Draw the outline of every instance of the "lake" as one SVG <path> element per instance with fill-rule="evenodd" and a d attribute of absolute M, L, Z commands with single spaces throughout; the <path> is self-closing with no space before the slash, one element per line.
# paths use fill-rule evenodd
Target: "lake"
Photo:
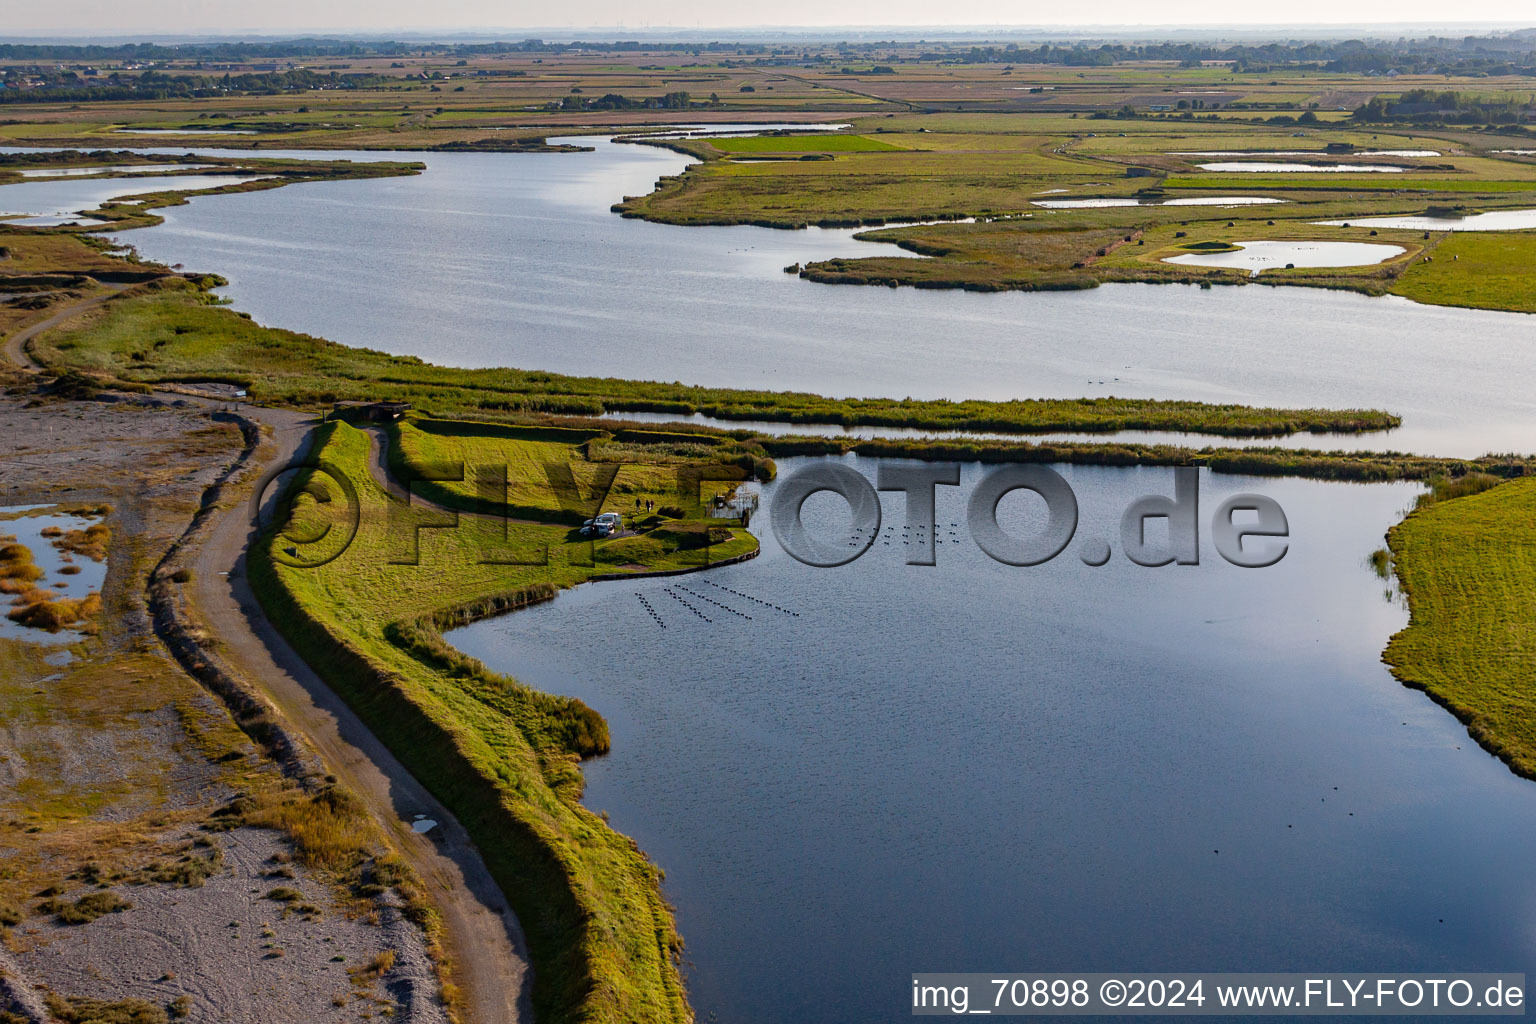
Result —
<path fill-rule="evenodd" d="M 1487 969 L 1536 971 L 1536 884 L 1527 856 L 1536 835 L 1536 788 L 1475 747 L 1455 718 L 1389 676 L 1379 652 L 1407 615 L 1365 562 L 1416 491 L 1409 485 L 1358 486 L 1202 474 L 1202 530 L 1223 495 L 1253 490 L 1278 500 L 1289 518 L 1292 546 L 1278 566 L 1247 570 L 1220 561 L 1204 534 L 1201 565 L 1140 568 L 1121 557 L 1089 569 L 1069 550 L 1043 567 L 1014 569 L 982 555 L 965 530 L 965 494 L 980 470 L 966 466 L 961 488 L 938 488 L 936 567 L 906 566 L 901 496 L 885 495 L 883 537 L 859 560 L 838 569 L 812 569 L 788 558 L 766 528 L 774 484 L 765 488 L 760 558 L 699 576 L 590 584 L 529 610 L 452 632 L 455 646 L 539 689 L 581 697 L 610 721 L 614 753 L 587 764 L 587 806 L 605 811 L 663 867 L 688 951 L 690 992 L 700 1017 L 744 1024 L 895 1019 L 906 1014 L 907 975 L 920 970 L 1146 970 Z M 1117 537 L 1118 512 L 1140 494 L 1172 492 L 1170 470 L 1061 467 L 1082 508 L 1078 536 Z M 834 540 L 847 529 L 842 503 L 823 494 L 808 501 L 806 520 Z M 1034 512 L 1019 494 L 1004 500 L 1001 518 L 1013 530 Z M 665 619 L 658 629 L 635 595 L 638 591 Z M 794 618 L 740 596 L 744 594 L 798 612 Z M 845 459 L 873 480 L 874 460 Z M 807 460 L 782 460 L 781 478 Z M 707 597 L 752 617 L 719 611 Z"/>
<path fill-rule="evenodd" d="M 643 193 L 688 162 L 669 150 L 582 137 L 596 152 L 504 154 L 262 152 L 262 156 L 421 160 L 430 170 L 416 177 L 313 183 L 211 198 L 160 211 L 167 223 L 118 236 L 150 258 L 224 274 L 232 283 L 223 293 L 260 322 L 457 366 L 513 366 L 562 372 L 849 395 L 1007 399 L 1114 395 L 1267 405 L 1387 408 L 1405 417 L 1404 427 L 1385 438 L 1347 439 L 1349 443 L 1463 457 L 1508 450 L 1536 451 L 1536 412 L 1524 383 L 1536 320 L 1524 315 L 1452 309 L 1315 289 L 1117 285 L 1070 293 L 980 293 L 817 285 L 781 272 L 793 262 L 896 251 L 856 240 L 850 230 L 777 231 L 753 227 L 686 228 L 619 218 L 607 209 L 622 196 Z M 1303 438 L 1304 443 L 1335 446 L 1335 439 Z"/>

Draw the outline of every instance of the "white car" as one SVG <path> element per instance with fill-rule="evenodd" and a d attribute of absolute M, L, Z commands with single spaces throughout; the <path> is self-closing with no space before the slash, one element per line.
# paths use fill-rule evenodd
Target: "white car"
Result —
<path fill-rule="evenodd" d="M 617 513 L 607 512 L 586 521 L 581 528 L 581 535 L 588 536 L 607 537 L 622 530 L 622 517 Z"/>

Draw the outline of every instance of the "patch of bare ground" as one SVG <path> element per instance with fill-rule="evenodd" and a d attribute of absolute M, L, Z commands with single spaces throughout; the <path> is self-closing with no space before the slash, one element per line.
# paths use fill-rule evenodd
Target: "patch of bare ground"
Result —
<path fill-rule="evenodd" d="M 100 521 L 107 567 L 97 633 L 64 647 L 0 637 L 0 1021 L 103 1020 L 229 1022 L 341 1021 L 370 1017 L 435 1024 L 450 1020 L 433 955 L 432 914 L 412 876 L 393 855 L 383 829 L 355 800 L 323 779 L 292 779 L 241 729 L 223 702 L 180 669 L 155 637 L 146 603 L 148 575 L 197 514 L 203 493 L 234 461 L 244 445 L 239 430 L 192 404 L 131 396 L 115 401 L 73 401 L 51 396 L 35 377 L 0 369 L 0 507 L 39 504 L 64 508 L 111 506 Z"/>

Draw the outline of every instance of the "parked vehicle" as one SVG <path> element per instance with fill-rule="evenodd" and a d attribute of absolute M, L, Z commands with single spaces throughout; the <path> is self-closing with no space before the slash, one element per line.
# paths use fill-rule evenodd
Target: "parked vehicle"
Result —
<path fill-rule="evenodd" d="M 608 511 L 586 521 L 581 528 L 581 535 L 585 536 L 606 537 L 622 531 L 623 527 L 622 515 Z"/>

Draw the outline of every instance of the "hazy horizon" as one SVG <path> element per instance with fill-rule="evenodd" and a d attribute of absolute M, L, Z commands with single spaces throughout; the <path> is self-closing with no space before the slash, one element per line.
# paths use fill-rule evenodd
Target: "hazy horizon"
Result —
<path fill-rule="evenodd" d="M 565 8 L 565 25 L 549 25 L 547 4 L 500 4 L 489 0 L 446 0 L 434 8 L 431 22 L 424 22 L 422 6 L 403 0 L 333 0 L 321 3 L 273 0 L 259 6 L 195 3 L 190 0 L 61 0 L 54 4 L 17 6 L 9 14 L 0 39 L 45 36 L 61 38 L 341 35 L 506 35 L 590 33 L 773 34 L 913 32 L 1018 34 L 1033 31 L 1074 31 L 1115 35 L 1164 31 L 1281 31 L 1293 37 L 1336 34 L 1342 27 L 1383 33 L 1511 29 L 1536 24 L 1526 0 L 1471 0 L 1448 20 L 1443 7 L 1425 0 L 1293 0 L 1280 18 L 1273 7 L 1254 5 L 1248 13 L 1216 0 L 1184 0 L 1149 22 L 1145 5 L 1129 0 L 1103 0 L 1085 17 L 1082 9 L 1009 3 L 1004 0 L 953 0 L 938 21 L 934 5 L 913 0 L 845 0 L 834 5 L 808 0 L 781 0 L 767 22 L 760 6 L 732 8 L 701 0 L 658 3 L 653 0 L 582 0 Z"/>

